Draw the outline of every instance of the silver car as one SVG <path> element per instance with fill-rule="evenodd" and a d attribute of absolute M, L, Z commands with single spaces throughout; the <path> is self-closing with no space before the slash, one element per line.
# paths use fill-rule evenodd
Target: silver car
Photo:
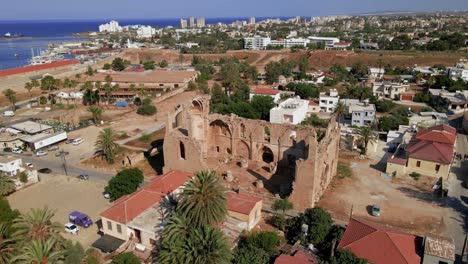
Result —
<path fill-rule="evenodd" d="M 379 205 L 374 204 L 373 206 L 372 204 L 371 211 L 372 216 L 377 217 L 379 217 L 381 213 L 381 209 Z"/>

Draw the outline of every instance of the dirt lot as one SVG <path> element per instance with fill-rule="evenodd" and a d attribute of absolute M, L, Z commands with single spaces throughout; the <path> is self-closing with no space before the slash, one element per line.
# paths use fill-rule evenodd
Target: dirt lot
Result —
<path fill-rule="evenodd" d="M 376 167 L 380 167 L 377 160 L 361 160 L 355 159 L 351 156 L 340 155 L 342 162 L 349 164 L 353 174 L 351 178 L 340 179 L 336 176 L 327 190 L 318 205 L 328 210 L 335 218 L 346 222 L 351 212 L 357 217 L 379 222 L 410 231 L 422 234 L 425 232 L 439 232 L 443 226 L 442 218 L 445 209 L 438 204 L 438 199 L 432 193 L 431 189 L 434 179 L 422 177 L 419 181 L 415 181 L 410 178 L 398 179 L 384 178 Z M 373 204 L 380 204 L 382 212 L 379 218 L 372 217 L 369 213 L 369 208 Z"/>
<path fill-rule="evenodd" d="M 7 198 L 13 208 L 17 209 L 22 213 L 26 213 L 32 208 L 40 208 L 47 206 L 52 209 L 56 210 L 54 220 L 62 224 L 68 223 L 68 214 L 73 211 L 77 210 L 87 214 L 95 221 L 100 219 L 99 214 L 110 206 L 109 201 L 103 198 L 102 193 L 105 184 L 89 181 L 81 181 L 77 179 L 59 175 L 41 175 L 41 182 L 18 192 L 14 193 Z M 80 242 L 86 248 L 90 246 L 99 236 L 97 233 L 98 229 L 96 224 L 88 228 L 80 228 L 79 235 L 71 235 L 67 233 L 63 233 L 64 237 Z"/>

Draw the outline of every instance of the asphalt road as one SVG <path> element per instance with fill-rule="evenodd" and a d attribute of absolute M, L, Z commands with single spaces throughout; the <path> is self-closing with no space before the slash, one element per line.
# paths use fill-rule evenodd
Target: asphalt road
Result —
<path fill-rule="evenodd" d="M 35 169 L 49 168 L 54 173 L 66 175 L 72 177 L 76 177 L 83 173 L 89 175 L 89 180 L 97 181 L 106 182 L 115 175 L 110 173 L 87 168 L 69 163 L 66 164 L 66 171 L 61 157 L 55 157 L 56 151 L 49 153 L 45 156 L 38 157 L 33 155 L 27 154 L 19 154 L 9 153 L 9 155 L 16 156 L 22 158 L 23 163 L 28 162 L 33 164 Z"/>

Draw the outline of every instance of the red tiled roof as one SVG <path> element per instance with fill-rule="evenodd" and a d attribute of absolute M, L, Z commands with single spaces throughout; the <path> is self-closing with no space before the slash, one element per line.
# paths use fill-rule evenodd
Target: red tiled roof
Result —
<path fill-rule="evenodd" d="M 380 264 L 420 264 L 421 258 L 418 253 L 422 247 L 422 238 L 410 234 L 399 232 L 377 224 L 354 219 L 351 219 L 339 244 L 338 248 L 352 251 L 358 258 L 366 259 L 369 263 Z"/>
<path fill-rule="evenodd" d="M 407 160 L 403 158 L 399 158 L 395 157 L 396 158 L 389 158 L 387 161 L 387 163 L 390 163 L 402 165 L 406 165 Z"/>
<path fill-rule="evenodd" d="M 293 256 L 282 254 L 275 260 L 274 264 L 314 264 L 316 263 L 314 259 L 301 250 L 298 250 Z"/>
<path fill-rule="evenodd" d="M 258 202 L 262 201 L 263 200 L 254 196 L 247 195 L 233 192 L 228 192 L 227 197 L 227 207 L 228 211 L 231 211 L 244 214 L 247 215 L 252 211 Z"/>
<path fill-rule="evenodd" d="M 335 46 L 348 46 L 352 44 L 349 42 L 338 42 L 333 45 Z"/>
<path fill-rule="evenodd" d="M 22 67 L 3 70 L 0 70 L 0 77 L 3 77 L 11 75 L 27 73 L 28 72 L 36 71 L 65 66 L 77 64 L 81 63 L 77 60 L 62 60 L 64 61 L 59 61 L 45 64 L 35 65 L 31 65 Z"/>
<path fill-rule="evenodd" d="M 332 78 L 333 79 L 336 77 L 334 75 L 327 73 L 322 73 L 322 74 L 316 77 L 316 78 L 325 77 Z"/>
<path fill-rule="evenodd" d="M 411 158 L 418 159 L 446 164 L 450 164 L 452 162 L 454 145 L 424 140 L 416 139 L 411 141 L 409 145 L 407 146 L 406 151 Z"/>
<path fill-rule="evenodd" d="M 456 137 L 456 129 L 450 126 L 443 124 L 444 125 L 440 125 L 432 127 L 426 130 L 420 131 L 417 133 L 416 137 L 417 139 L 430 141 L 449 144 L 453 145 L 455 143 Z"/>
<path fill-rule="evenodd" d="M 166 196 L 166 195 L 175 190 L 182 185 L 192 176 L 192 174 L 180 171 L 170 171 L 164 175 L 156 178 L 143 188 L 132 194 L 124 196 L 115 201 L 113 206 L 101 213 L 101 216 L 123 224 L 125 224 L 131 221 L 139 215 L 157 203 Z"/>
<path fill-rule="evenodd" d="M 275 95 L 279 93 L 280 93 L 280 91 L 275 89 L 267 88 L 257 87 L 251 92 L 252 94 L 269 95 Z"/>

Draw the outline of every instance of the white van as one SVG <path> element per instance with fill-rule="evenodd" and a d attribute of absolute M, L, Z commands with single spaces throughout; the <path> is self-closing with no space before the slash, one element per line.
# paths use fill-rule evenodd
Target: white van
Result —
<path fill-rule="evenodd" d="M 12 111 L 4 111 L 3 114 L 4 117 L 11 117 L 15 116 L 15 113 Z"/>

